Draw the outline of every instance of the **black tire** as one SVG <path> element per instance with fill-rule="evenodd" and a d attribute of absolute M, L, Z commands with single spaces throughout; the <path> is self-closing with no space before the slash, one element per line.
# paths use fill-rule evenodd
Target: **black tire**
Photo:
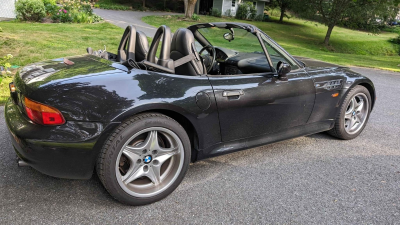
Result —
<path fill-rule="evenodd" d="M 187 134 L 183 127 L 177 122 L 171 118 L 159 113 L 146 113 L 137 115 L 125 121 L 110 135 L 102 148 L 98 158 L 96 170 L 99 178 L 106 189 L 115 199 L 125 204 L 138 206 L 153 203 L 164 198 L 174 191 L 183 179 L 188 169 L 191 157 L 191 145 Z M 175 181 L 171 181 L 170 186 L 160 193 L 154 196 L 148 197 L 136 197 L 126 192 L 117 180 L 116 167 L 117 160 L 124 145 L 134 135 L 143 130 L 150 127 L 159 127 L 167 129 L 175 133 L 180 140 L 183 146 L 183 165 Z"/>
<path fill-rule="evenodd" d="M 363 130 L 365 127 L 368 121 L 370 115 L 372 102 L 371 100 L 371 96 L 368 90 L 368 89 L 363 86 L 359 85 L 357 85 L 348 92 L 344 100 L 340 106 L 338 115 L 335 119 L 335 123 L 333 128 L 327 132 L 329 134 L 333 136 L 344 140 L 348 140 L 356 138 Z M 352 99 L 359 94 L 363 94 L 367 97 L 368 103 L 367 108 L 366 106 L 367 114 L 365 120 L 362 125 L 358 130 L 357 132 L 351 134 L 346 131 L 345 126 L 345 114 Z"/>

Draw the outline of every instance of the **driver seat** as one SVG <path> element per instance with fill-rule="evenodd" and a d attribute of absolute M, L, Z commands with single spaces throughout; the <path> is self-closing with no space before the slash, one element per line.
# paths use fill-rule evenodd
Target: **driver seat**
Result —
<path fill-rule="evenodd" d="M 206 70 L 200 56 L 196 50 L 195 45 L 195 40 L 193 34 L 190 30 L 183 28 L 179 28 L 174 34 L 172 39 L 170 55 L 170 58 L 175 61 L 175 63 L 182 59 L 181 62 L 185 62 L 175 68 L 175 74 L 196 76 L 197 75 L 206 74 Z M 192 59 L 188 61 L 183 59 Z"/>

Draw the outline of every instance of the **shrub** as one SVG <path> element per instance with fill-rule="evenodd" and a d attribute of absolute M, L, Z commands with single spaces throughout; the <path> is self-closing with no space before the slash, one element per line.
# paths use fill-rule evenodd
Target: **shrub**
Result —
<path fill-rule="evenodd" d="M 192 16 L 192 20 L 199 21 L 200 21 L 200 17 L 196 14 L 194 13 Z"/>
<path fill-rule="evenodd" d="M 249 14 L 248 12 L 248 18 L 254 20 L 257 15 L 257 10 L 252 3 L 248 2 L 245 3 L 251 3 L 249 4 L 248 5 Z"/>
<path fill-rule="evenodd" d="M 257 11 L 254 6 L 252 2 L 245 2 L 240 4 L 239 3 L 238 9 L 235 16 L 236 19 L 246 20 L 247 19 L 253 19 L 256 17 L 257 13 Z"/>
<path fill-rule="evenodd" d="M 225 16 L 230 17 L 232 17 L 232 13 L 231 9 L 229 9 L 225 11 Z"/>
<path fill-rule="evenodd" d="M 0 32 L 2 32 L 3 31 L 1 27 L 0 28 Z"/>
<path fill-rule="evenodd" d="M 246 4 L 239 4 L 235 17 L 237 19 L 243 19 L 241 20 L 247 19 L 248 12 L 248 8 Z"/>
<path fill-rule="evenodd" d="M 58 12 L 52 15 L 52 20 L 62 22 L 62 23 L 73 22 L 73 15 L 65 9 L 59 9 Z"/>
<path fill-rule="evenodd" d="M 11 74 L 11 70 L 10 72 L 9 69 L 11 66 L 11 64 L 9 62 L 10 59 L 14 57 L 10 54 L 8 54 L 2 58 L 0 58 L 0 83 L 1 81 L 3 76 L 7 76 L 7 75 Z"/>
<path fill-rule="evenodd" d="M 64 7 L 62 8 L 68 11 L 83 11 L 89 13 L 90 16 L 93 12 L 91 7 L 92 6 L 91 3 L 83 0 L 58 0 L 58 2 Z"/>
<path fill-rule="evenodd" d="M 45 4 L 45 9 L 46 15 L 49 15 L 50 16 L 55 14 L 59 11 L 60 7 L 56 5 L 47 4 L 46 6 Z"/>
<path fill-rule="evenodd" d="M 15 3 L 16 15 L 18 19 L 26 21 L 39 21 L 44 17 L 46 16 L 45 12 L 45 8 L 42 0 L 20 0 Z"/>
<path fill-rule="evenodd" d="M 257 21 L 263 21 L 264 17 L 264 15 L 263 14 L 259 14 L 255 16 L 254 20 Z"/>
<path fill-rule="evenodd" d="M 213 8 L 211 14 L 212 16 L 217 17 L 221 17 L 221 11 L 219 9 L 215 8 Z"/>
<path fill-rule="evenodd" d="M 45 6 L 48 5 L 56 5 L 56 0 L 42 0 Z"/>

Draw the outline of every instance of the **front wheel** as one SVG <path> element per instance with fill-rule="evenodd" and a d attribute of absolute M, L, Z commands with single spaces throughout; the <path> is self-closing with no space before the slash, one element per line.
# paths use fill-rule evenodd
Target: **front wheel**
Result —
<path fill-rule="evenodd" d="M 350 90 L 342 103 L 339 110 L 340 110 L 335 122 L 334 128 L 328 131 L 329 134 L 338 138 L 347 140 L 356 138 L 363 130 L 367 123 L 371 109 L 371 97 L 369 91 L 365 87 L 358 85 Z"/>
<path fill-rule="evenodd" d="M 164 115 L 155 113 L 149 113 L 136 116 L 123 123 L 109 138 L 103 148 L 98 161 L 97 169 L 98 175 L 104 186 L 111 195 L 116 199 L 126 204 L 133 205 L 141 205 L 153 203 L 169 195 L 181 182 L 188 168 L 190 160 L 190 141 L 185 131 L 181 125 L 174 120 Z"/>

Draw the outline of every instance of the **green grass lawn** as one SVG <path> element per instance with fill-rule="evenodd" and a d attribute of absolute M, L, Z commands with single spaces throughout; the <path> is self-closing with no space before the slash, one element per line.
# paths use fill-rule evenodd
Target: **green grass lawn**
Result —
<path fill-rule="evenodd" d="M 50 24 L 32 23 L 10 22 L 0 22 L 0 26 L 3 30 L 0 34 L 0 58 L 10 53 L 14 56 L 10 63 L 13 65 L 23 66 L 35 62 L 67 56 L 77 55 L 86 53 L 86 48 L 91 46 L 94 50 L 103 49 L 105 44 L 108 50 L 115 53 L 124 30 L 107 22 L 92 24 Z M 11 78 L 5 78 L 0 84 L 0 105 L 4 103 L 9 94 L 8 83 L 11 82 Z"/>
<path fill-rule="evenodd" d="M 378 35 L 373 35 L 369 33 L 347 29 L 339 27 L 334 28 L 331 38 L 330 46 L 328 48 L 323 45 L 323 40 L 327 29 L 324 25 L 313 22 L 307 22 L 303 20 L 293 18 L 283 24 L 273 22 L 262 22 L 246 21 L 255 25 L 264 31 L 276 41 L 290 53 L 294 55 L 313 58 L 329 62 L 347 66 L 359 66 L 376 68 L 400 72 L 400 61 L 399 50 L 400 46 L 392 44 L 389 40 L 398 36 L 394 33 L 382 33 Z M 173 31 L 181 27 L 187 27 L 193 24 L 200 23 L 225 21 L 238 22 L 245 22 L 245 21 L 228 18 L 220 18 L 208 16 L 200 16 L 201 21 L 182 21 L 176 16 L 149 16 L 141 19 L 145 22 L 156 27 L 164 24 L 168 25 Z"/>

